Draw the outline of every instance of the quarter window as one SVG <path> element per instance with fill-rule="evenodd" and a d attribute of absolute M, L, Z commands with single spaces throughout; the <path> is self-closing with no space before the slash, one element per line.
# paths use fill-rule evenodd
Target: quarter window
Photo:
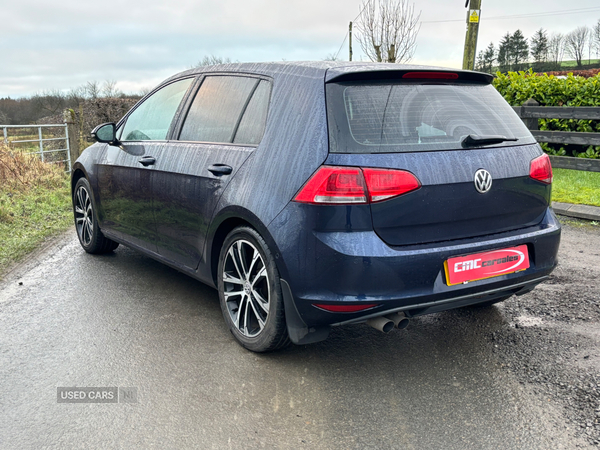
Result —
<path fill-rule="evenodd" d="M 121 134 L 121 140 L 126 141 L 166 140 L 168 132 L 175 114 L 183 97 L 194 79 L 190 78 L 169 84 L 152 95 L 133 111 L 127 119 Z"/>
<path fill-rule="evenodd" d="M 262 137 L 266 123 L 268 108 L 270 97 L 270 83 L 262 79 L 256 89 L 245 111 L 234 138 L 234 143 L 253 145 L 258 145 Z"/>

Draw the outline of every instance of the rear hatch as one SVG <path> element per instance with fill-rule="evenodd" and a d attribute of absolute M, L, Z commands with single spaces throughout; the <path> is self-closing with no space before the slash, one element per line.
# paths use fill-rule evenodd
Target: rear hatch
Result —
<path fill-rule="evenodd" d="M 495 89 L 487 76 L 468 72 L 412 71 L 388 71 L 384 73 L 352 73 L 335 77 L 326 84 L 330 150 L 326 165 L 398 169 L 410 172 L 418 178 L 422 186 L 413 192 L 370 205 L 374 230 L 389 245 L 424 244 L 487 235 L 531 226 L 541 222 L 548 206 L 551 186 L 530 177 L 531 161 L 543 154 L 541 149 L 523 123 Z M 484 192 L 477 191 L 475 180 L 476 173 L 482 169 L 488 172 L 492 180 L 491 188 Z"/>

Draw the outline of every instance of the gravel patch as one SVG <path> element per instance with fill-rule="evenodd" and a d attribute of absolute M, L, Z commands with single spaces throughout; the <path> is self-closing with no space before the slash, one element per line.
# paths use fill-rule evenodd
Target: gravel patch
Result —
<path fill-rule="evenodd" d="M 569 221 L 563 225 L 563 242 L 559 255 L 559 265 L 547 282 L 539 286 L 531 293 L 518 297 L 514 297 L 496 306 L 505 318 L 505 325 L 490 332 L 488 336 L 494 352 L 503 363 L 506 370 L 514 375 L 521 383 L 530 385 L 534 391 L 549 403 L 557 404 L 563 409 L 566 420 L 565 430 L 585 439 L 592 445 L 600 447 L 600 227 Z"/>

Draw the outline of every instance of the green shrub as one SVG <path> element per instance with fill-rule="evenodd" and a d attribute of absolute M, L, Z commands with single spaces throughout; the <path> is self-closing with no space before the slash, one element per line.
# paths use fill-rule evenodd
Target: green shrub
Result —
<path fill-rule="evenodd" d="M 570 74 L 565 78 L 558 78 L 552 75 L 542 74 L 536 74 L 530 70 L 526 72 L 511 72 L 507 74 L 497 73 L 497 77 L 493 83 L 496 88 L 511 106 L 520 106 L 526 101 L 531 98 L 535 100 L 542 106 L 600 106 L 600 74 L 587 78 L 577 77 Z M 582 132 L 600 132 L 600 120 L 543 119 L 539 119 L 539 130 Z M 591 146 L 585 147 L 572 145 L 564 146 L 557 144 L 541 144 L 545 151 L 550 154 L 564 156 L 572 156 L 586 158 L 600 158 L 600 146 Z"/>

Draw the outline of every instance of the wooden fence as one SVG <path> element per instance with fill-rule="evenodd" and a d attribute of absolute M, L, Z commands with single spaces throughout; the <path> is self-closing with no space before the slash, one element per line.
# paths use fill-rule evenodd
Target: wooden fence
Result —
<path fill-rule="evenodd" d="M 600 133 L 545 131 L 539 130 L 538 122 L 539 118 L 561 119 L 600 120 L 600 107 L 540 107 L 537 101 L 530 99 L 521 106 L 512 107 L 529 129 L 538 142 L 565 144 L 589 145 L 600 146 Z M 600 160 L 570 157 L 551 156 L 552 167 L 586 171 L 600 172 Z"/>

